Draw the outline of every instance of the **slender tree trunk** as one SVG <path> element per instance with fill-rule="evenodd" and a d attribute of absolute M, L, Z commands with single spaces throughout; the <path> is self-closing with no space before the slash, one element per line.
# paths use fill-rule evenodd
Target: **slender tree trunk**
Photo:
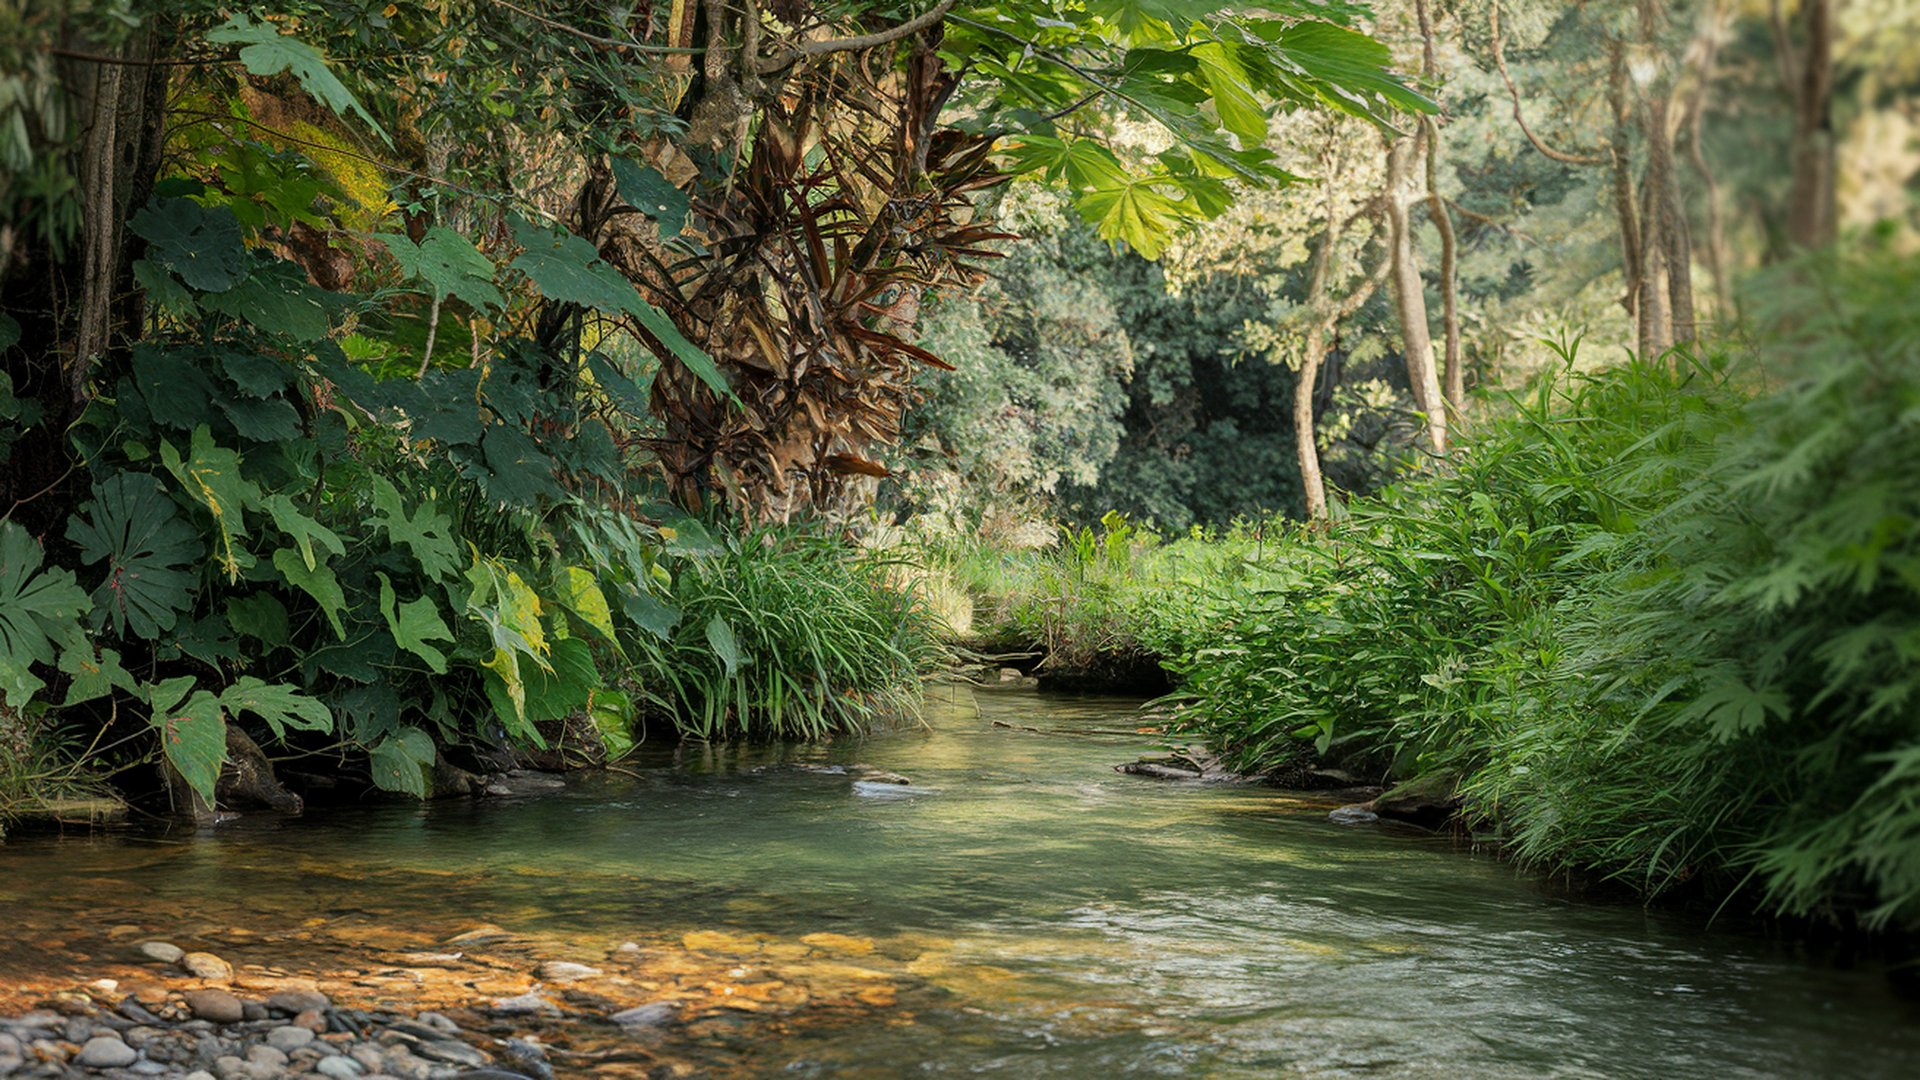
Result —
<path fill-rule="evenodd" d="M 1703 120 L 1716 68 L 1720 38 L 1724 30 L 1725 8 L 1716 0 L 1706 20 L 1699 81 L 1689 102 L 1683 125 L 1687 132 L 1687 149 L 1689 161 L 1700 180 L 1706 220 L 1706 235 L 1702 253 L 1712 280 L 1716 319 L 1730 319 L 1732 306 L 1719 187 L 1706 158 L 1703 142 Z"/>
<path fill-rule="evenodd" d="M 1783 78 L 1794 115 L 1790 157 L 1791 181 L 1787 211 L 1788 240 L 1794 247 L 1815 248 L 1831 243 L 1836 233 L 1835 142 L 1832 126 L 1833 36 L 1831 0 L 1801 0 L 1799 19 L 1804 28 L 1804 44 L 1797 56 L 1776 0 L 1772 10 Z"/>
<path fill-rule="evenodd" d="M 1456 426 L 1461 421 L 1464 411 L 1464 377 L 1458 304 L 1457 239 L 1451 216 L 1439 186 L 1443 147 L 1440 121 L 1429 117 L 1424 124 L 1427 143 L 1426 171 L 1426 193 L 1430 215 L 1441 240 L 1440 283 L 1441 287 L 1444 352 L 1443 375 L 1445 397 Z M 1416 14 L 1422 37 L 1422 74 L 1433 86 L 1430 91 L 1440 100 L 1434 27 L 1427 0 L 1416 0 Z"/>
<path fill-rule="evenodd" d="M 1628 84 L 1624 41 L 1615 37 L 1610 43 L 1610 65 L 1608 98 L 1612 116 L 1609 149 L 1612 177 L 1612 192 L 1618 220 L 1625 290 L 1620 302 L 1625 310 L 1638 321 L 1641 304 L 1641 238 L 1631 167 L 1631 143 L 1629 127 Z"/>
<path fill-rule="evenodd" d="M 1389 143 L 1387 155 L 1387 189 L 1384 201 L 1389 224 L 1390 286 L 1402 333 L 1405 358 L 1411 387 L 1418 408 L 1426 415 L 1429 446 L 1434 454 L 1446 455 L 1448 447 L 1448 411 L 1435 364 L 1424 291 L 1413 241 L 1409 207 L 1413 200 L 1411 171 L 1419 140 L 1403 136 Z"/>

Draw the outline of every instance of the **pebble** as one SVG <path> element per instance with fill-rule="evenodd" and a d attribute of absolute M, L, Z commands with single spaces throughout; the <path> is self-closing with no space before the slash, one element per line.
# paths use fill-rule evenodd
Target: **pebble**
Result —
<path fill-rule="evenodd" d="M 289 1060 L 287 1054 L 273 1045 L 261 1044 L 249 1048 L 246 1054 L 246 1061 L 252 1064 L 265 1066 L 274 1069 L 284 1068 Z"/>
<path fill-rule="evenodd" d="M 333 1080 L 357 1080 L 365 1071 L 364 1066 L 348 1056 L 334 1056 L 323 1058 L 314 1065 L 314 1071 Z"/>
<path fill-rule="evenodd" d="M 131 1064 L 139 1058 L 137 1052 L 116 1036 L 100 1035 L 89 1038 L 75 1060 L 83 1066 L 100 1069 L 124 1067 Z"/>
<path fill-rule="evenodd" d="M 567 982 L 604 975 L 603 970 L 583 964 L 564 961 L 550 961 L 540 965 L 536 970 L 536 975 L 542 979 L 554 982 Z"/>
<path fill-rule="evenodd" d="M 290 1052 L 306 1045 L 314 1040 L 315 1034 L 312 1030 L 299 1026 L 289 1025 L 272 1029 L 267 1036 L 268 1044 L 282 1052 Z"/>
<path fill-rule="evenodd" d="M 282 1013 L 295 1015 L 315 1011 L 323 1011 L 331 1007 L 331 1001 L 326 995 L 316 991 L 295 989 L 277 991 L 269 996 L 265 1003 L 268 1008 Z"/>
<path fill-rule="evenodd" d="M 327 1021 L 325 1015 L 320 1010 L 306 1010 L 295 1015 L 292 1021 L 294 1025 L 308 1030 L 318 1034 L 324 1033 L 327 1028 Z"/>
<path fill-rule="evenodd" d="M 475 1068 L 490 1064 L 492 1058 L 483 1052 L 464 1043 L 449 1041 L 419 1043 L 414 1049 L 418 1056 L 432 1060 Z"/>
<path fill-rule="evenodd" d="M 558 1014 L 559 1009 L 553 1002 L 533 992 L 529 992 L 515 997 L 496 999 L 492 1005 L 492 1011 L 500 1015 Z"/>
<path fill-rule="evenodd" d="M 180 957 L 179 963 L 182 969 L 198 978 L 214 981 L 224 981 L 232 979 L 233 971 L 232 966 L 219 957 L 209 953 L 193 952 Z"/>
<path fill-rule="evenodd" d="M 651 1027 L 667 1023 L 674 1018 L 676 1010 L 672 1004 L 665 1002 L 654 1002 L 625 1010 L 611 1015 L 608 1019 L 618 1025 L 628 1028 Z"/>
<path fill-rule="evenodd" d="M 236 997 L 227 991 L 215 989 L 201 989 L 187 992 L 184 996 L 188 1006 L 196 1017 L 217 1023 L 234 1023 L 242 1021 L 245 1016 L 244 1004 Z"/>
<path fill-rule="evenodd" d="M 147 941 L 139 944 L 136 948 L 141 954 L 160 963 L 171 964 L 180 962 L 186 954 L 180 947 L 164 941 Z"/>

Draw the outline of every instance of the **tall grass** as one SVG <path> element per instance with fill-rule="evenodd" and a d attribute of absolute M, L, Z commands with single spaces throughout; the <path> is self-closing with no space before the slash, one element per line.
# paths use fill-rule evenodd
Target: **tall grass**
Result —
<path fill-rule="evenodd" d="M 1569 366 L 1479 435 L 1450 473 L 1408 481 L 1356 506 L 1352 520 L 1319 537 L 1302 536 L 1288 578 L 1259 591 L 1217 638 L 1174 658 L 1187 683 L 1187 723 L 1249 768 L 1275 767 L 1311 751 L 1402 777 L 1439 773 L 1458 785 L 1471 816 L 1534 864 L 1613 877 L 1652 895 L 1680 887 L 1782 913 L 1856 919 L 1869 926 L 1920 925 L 1920 322 L 1910 303 L 1920 283 L 1917 261 L 1883 255 L 1790 269 L 1762 295 L 1756 336 L 1728 364 L 1677 355 L 1583 376 Z"/>
<path fill-rule="evenodd" d="M 816 739 L 916 713 L 922 676 L 940 665 L 944 654 L 933 616 L 919 596 L 890 582 L 886 561 L 857 553 L 837 539 L 800 529 L 756 529 L 687 555 L 675 566 L 670 630 L 636 637 L 635 675 L 647 696 L 685 735 L 704 738 L 737 736 Z"/>

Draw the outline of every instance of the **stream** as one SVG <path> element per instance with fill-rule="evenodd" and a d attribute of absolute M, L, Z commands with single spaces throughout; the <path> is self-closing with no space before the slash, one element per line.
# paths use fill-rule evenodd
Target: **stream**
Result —
<path fill-rule="evenodd" d="M 301 975 L 372 1000 L 443 1009 L 532 990 L 549 994 L 564 1015 L 539 1021 L 561 1075 L 767 1075 L 862 1077 L 980 1073 L 1015 1076 L 1904 1077 L 1920 1074 L 1920 1008 L 1871 963 L 1840 964 L 1737 923 L 1564 898 L 1502 861 L 1411 830 L 1329 824 L 1326 801 L 1265 787 L 1166 783 L 1120 775 L 1110 767 L 1153 748 L 1153 737 L 1118 735 L 1141 724 L 1135 702 L 942 687 L 932 692 L 924 725 L 829 745 L 644 747 L 621 771 L 575 777 L 561 794 L 332 810 L 295 822 L 259 815 L 197 834 L 127 830 L 12 839 L 0 848 L 0 1002 L 98 978 L 152 979 L 131 944 L 154 937 L 217 953 L 260 978 Z M 635 1032 L 604 1022 L 604 1014 L 653 1000 L 671 1020 Z M 528 973 L 542 959 L 588 964 L 596 976 L 559 986 Z M 867 779 L 853 765 L 904 774 L 908 786 Z"/>

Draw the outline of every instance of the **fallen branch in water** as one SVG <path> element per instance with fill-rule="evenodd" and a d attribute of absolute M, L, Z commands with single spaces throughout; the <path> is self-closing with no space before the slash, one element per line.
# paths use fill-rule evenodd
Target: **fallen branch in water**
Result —
<path fill-rule="evenodd" d="M 1164 729 L 1155 727 L 1131 730 L 1083 728 L 1079 729 L 1070 729 L 1062 728 L 1046 729 L 1025 725 L 1019 725 L 999 720 L 992 720 L 991 726 L 1042 734 L 1087 735 L 1136 737 L 1165 734 Z"/>

